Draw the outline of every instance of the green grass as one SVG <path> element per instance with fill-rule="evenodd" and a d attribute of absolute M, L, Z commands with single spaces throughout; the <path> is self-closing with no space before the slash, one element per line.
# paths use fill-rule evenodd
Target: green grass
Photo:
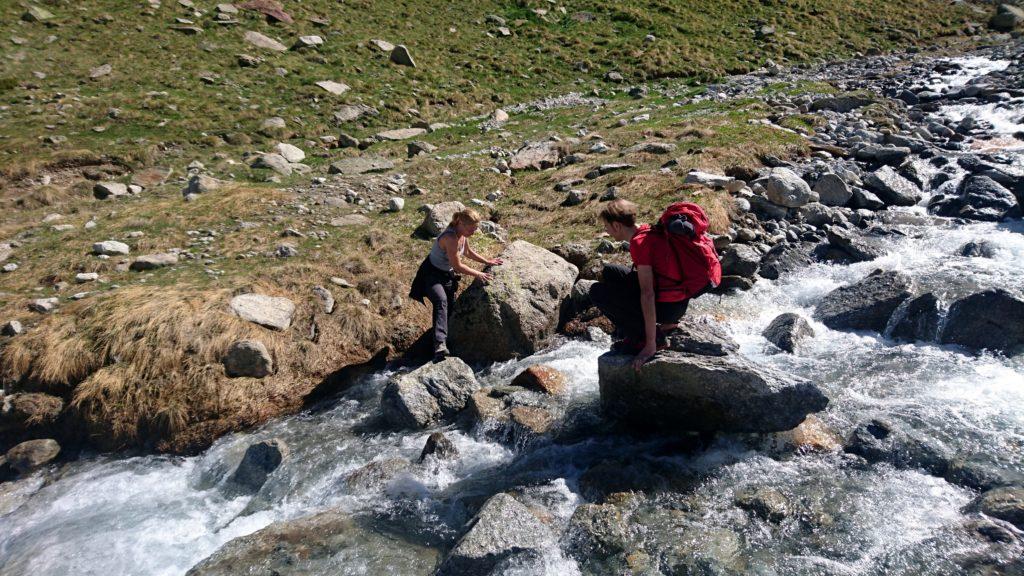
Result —
<path fill-rule="evenodd" d="M 448 120 L 499 106 L 574 89 L 614 89 L 601 79 L 607 71 L 620 71 L 630 83 L 667 78 L 700 81 L 757 68 L 770 58 L 783 63 L 931 41 L 959 31 L 968 11 L 933 0 L 912 0 L 897 4 L 881 0 L 842 3 L 813 0 L 768 3 L 757 0 L 600 2 L 583 0 L 562 3 L 477 1 L 429 2 L 408 0 L 396 2 L 313 0 L 285 3 L 296 23 L 270 26 L 254 12 L 242 12 L 235 27 L 213 23 L 215 1 L 195 2 L 206 13 L 199 17 L 171 0 L 156 10 L 119 0 L 96 0 L 72 4 L 42 2 L 57 15 L 57 26 L 19 21 L 23 7 L 9 2 L 0 11 L 0 38 L 22 37 L 26 43 L 6 49 L 15 55 L 0 62 L 0 102 L 10 108 L 2 112 L 0 167 L 21 163 L 26 153 L 46 157 L 53 148 L 41 146 L 39 135 L 60 134 L 69 138 L 64 146 L 134 159 L 144 147 L 157 147 L 157 156 L 183 161 L 264 146 L 262 137 L 246 148 L 219 143 L 229 132 L 254 135 L 261 120 L 281 115 L 301 140 L 334 133 L 340 128 L 359 136 L 421 120 Z M 292 44 L 299 35 L 319 34 L 326 44 L 317 51 L 272 53 L 244 44 L 241 34 L 250 28 Z M 334 126 L 332 114 L 340 103 L 367 103 L 380 109 L 380 115 L 347 127 Z M 419 67 L 398 67 L 366 43 L 374 37 L 408 45 Z M 338 98 L 312 85 L 323 79 L 341 80 L 353 88 Z M 176 18 L 191 18 L 206 31 L 192 37 L 172 29 Z M 755 40 L 752 29 L 760 20 L 775 25 L 777 34 L 766 40 Z M 491 14 L 506 18 L 512 37 L 496 37 L 497 25 L 484 19 Z M 236 55 L 244 52 L 265 58 L 256 68 L 239 68 Z M 113 66 L 112 74 L 90 81 L 89 70 L 107 62 Z M 323 28 L 312 23 L 310 17 L 329 17 L 331 24 Z M 100 15 L 112 15 L 113 23 L 97 23 Z M 121 112 L 116 119 L 107 114 L 114 108 Z M 548 9 L 543 17 L 532 10 Z M 274 68 L 289 71 L 280 77 Z M 199 79 L 212 76 L 212 85 Z"/>

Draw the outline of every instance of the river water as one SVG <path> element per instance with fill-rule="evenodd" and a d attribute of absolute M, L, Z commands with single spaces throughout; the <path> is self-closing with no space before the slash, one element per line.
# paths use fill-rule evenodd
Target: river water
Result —
<path fill-rule="evenodd" d="M 418 458 L 428 432 L 392 433 L 377 425 L 379 391 L 390 373 L 373 374 L 324 407 L 269 423 L 255 431 L 224 437 L 202 455 L 189 458 L 154 456 L 123 459 L 99 456 L 70 463 L 48 484 L 39 476 L 5 486 L 7 507 L 0 509 L 0 573 L 6 575 L 180 575 L 228 541 L 274 523 L 334 508 L 386 522 L 426 549 L 444 550 L 460 535 L 470 504 L 498 491 L 515 488 L 519 497 L 546 510 L 555 529 L 563 527 L 583 498 L 580 481 L 584 471 L 603 460 L 659 450 L 663 441 L 594 433 L 552 443 L 512 446 L 493 441 L 485 431 L 446 430 L 462 454 L 458 461 L 415 467 L 378 487 L 355 489 L 344 481 L 347 474 L 374 460 Z M 779 313 L 793 311 L 810 318 L 816 303 L 831 289 L 862 278 L 876 268 L 904 270 L 921 286 L 950 298 L 969 288 L 1017 288 L 1024 269 L 1024 226 L 1021 222 L 956 224 L 923 222 L 899 226 L 904 234 L 883 238 L 887 254 L 876 261 L 851 265 L 816 264 L 774 282 L 762 280 L 750 291 L 731 297 L 705 296 L 691 310 L 722 317 L 748 357 L 816 381 L 832 400 L 821 418 L 843 436 L 864 419 L 879 416 L 906 424 L 938 440 L 955 453 L 1024 474 L 1024 366 L 1021 361 L 926 343 L 897 343 L 884 336 L 834 331 L 812 321 L 816 336 L 797 355 L 775 354 L 760 332 Z M 935 574 L 952 555 L 973 544 L 955 537 L 935 538 L 944 528 L 963 520 L 961 509 L 975 494 L 920 471 L 895 469 L 887 465 L 851 466 L 841 454 L 811 453 L 776 459 L 737 438 L 721 437 L 704 451 L 658 457 L 697 479 L 692 494 L 702 503 L 704 528 L 726 528 L 739 534 L 750 574 Z M 563 341 L 541 355 L 492 367 L 480 377 L 483 385 L 507 383 L 522 368 L 542 361 L 563 371 L 571 381 L 565 411 L 585 429 L 599 430 L 597 360 L 604 347 L 589 342 Z M 829 512 L 833 520 L 810 532 L 752 521 L 732 503 L 738 490 L 774 486 L 811 509 Z M 291 455 L 256 496 L 231 496 L 223 482 L 251 442 L 280 437 L 290 446 Z M 506 574 L 576 574 L 580 568 L 554 543 L 542 557 L 502 568 Z M 996 132 L 1007 135 L 1021 129 L 1007 110 L 977 105 L 948 107 L 936 113 L 956 117 L 970 114 L 992 122 Z M 1005 67 L 1005 63 L 972 57 L 965 71 L 929 80 L 932 86 L 966 84 L 972 77 Z M 369 574 L 380 550 L 351 549 L 330 573 Z M 410 556 L 389 570 L 394 574 L 430 573 L 437 552 Z M 993 258 L 956 257 L 960 245 L 983 238 L 998 248 Z M 906 215 L 926 214 L 922 205 L 901 210 Z"/>

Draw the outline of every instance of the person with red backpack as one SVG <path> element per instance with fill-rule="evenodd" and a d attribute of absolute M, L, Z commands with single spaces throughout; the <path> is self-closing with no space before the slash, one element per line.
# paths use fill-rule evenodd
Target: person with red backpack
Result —
<path fill-rule="evenodd" d="M 612 345 L 614 350 L 636 352 L 634 366 L 638 369 L 666 343 L 666 335 L 674 329 L 685 314 L 690 300 L 716 287 L 721 281 L 721 266 L 711 238 L 707 236 L 708 219 L 701 206 L 688 202 L 671 203 L 654 226 L 636 223 L 637 206 L 621 198 L 608 203 L 599 215 L 606 232 L 617 241 L 628 241 L 634 268 L 611 264 L 605 264 L 601 281 L 591 286 L 590 299 L 614 325 L 621 340 Z"/>

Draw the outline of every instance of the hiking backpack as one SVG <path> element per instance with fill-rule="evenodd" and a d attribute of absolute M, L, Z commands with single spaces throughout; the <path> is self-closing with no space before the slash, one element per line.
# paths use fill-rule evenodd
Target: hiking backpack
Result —
<path fill-rule="evenodd" d="M 699 205 L 689 202 L 677 202 L 668 206 L 651 230 L 662 237 L 674 254 L 679 278 L 662 275 L 657 276 L 660 291 L 681 291 L 688 299 L 701 294 L 704 289 L 717 287 L 721 282 L 722 273 L 721 266 L 713 241 L 706 233 L 709 223 L 707 215 Z"/>

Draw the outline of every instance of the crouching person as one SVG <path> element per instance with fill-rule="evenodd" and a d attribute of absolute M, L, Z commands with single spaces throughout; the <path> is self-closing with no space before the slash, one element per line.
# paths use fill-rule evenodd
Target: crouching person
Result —
<path fill-rule="evenodd" d="M 450 354 L 446 344 L 449 321 L 453 312 L 455 295 L 461 275 L 467 275 L 488 282 L 492 276 L 485 272 L 475 270 L 464 263 L 463 256 L 485 265 L 498 265 L 503 262 L 499 259 L 485 259 L 471 248 L 468 240 L 477 230 L 481 219 L 478 213 L 470 208 L 455 213 L 448 227 L 436 238 L 428 255 L 419 268 L 413 281 L 409 296 L 415 300 L 429 299 L 433 308 L 432 329 L 434 358 L 439 361 Z"/>
<path fill-rule="evenodd" d="M 617 241 L 628 241 L 633 268 L 608 263 L 604 268 L 601 281 L 591 287 L 590 296 L 592 301 L 615 326 L 619 340 L 613 346 L 613 350 L 637 354 L 634 366 L 638 368 L 666 344 L 666 338 L 686 312 L 690 301 L 721 283 L 721 267 L 711 239 L 705 233 L 708 227 L 708 217 L 698 205 L 686 202 L 670 204 L 654 226 L 636 223 L 637 207 L 631 202 L 619 198 L 608 203 L 599 215 L 606 232 Z"/>

